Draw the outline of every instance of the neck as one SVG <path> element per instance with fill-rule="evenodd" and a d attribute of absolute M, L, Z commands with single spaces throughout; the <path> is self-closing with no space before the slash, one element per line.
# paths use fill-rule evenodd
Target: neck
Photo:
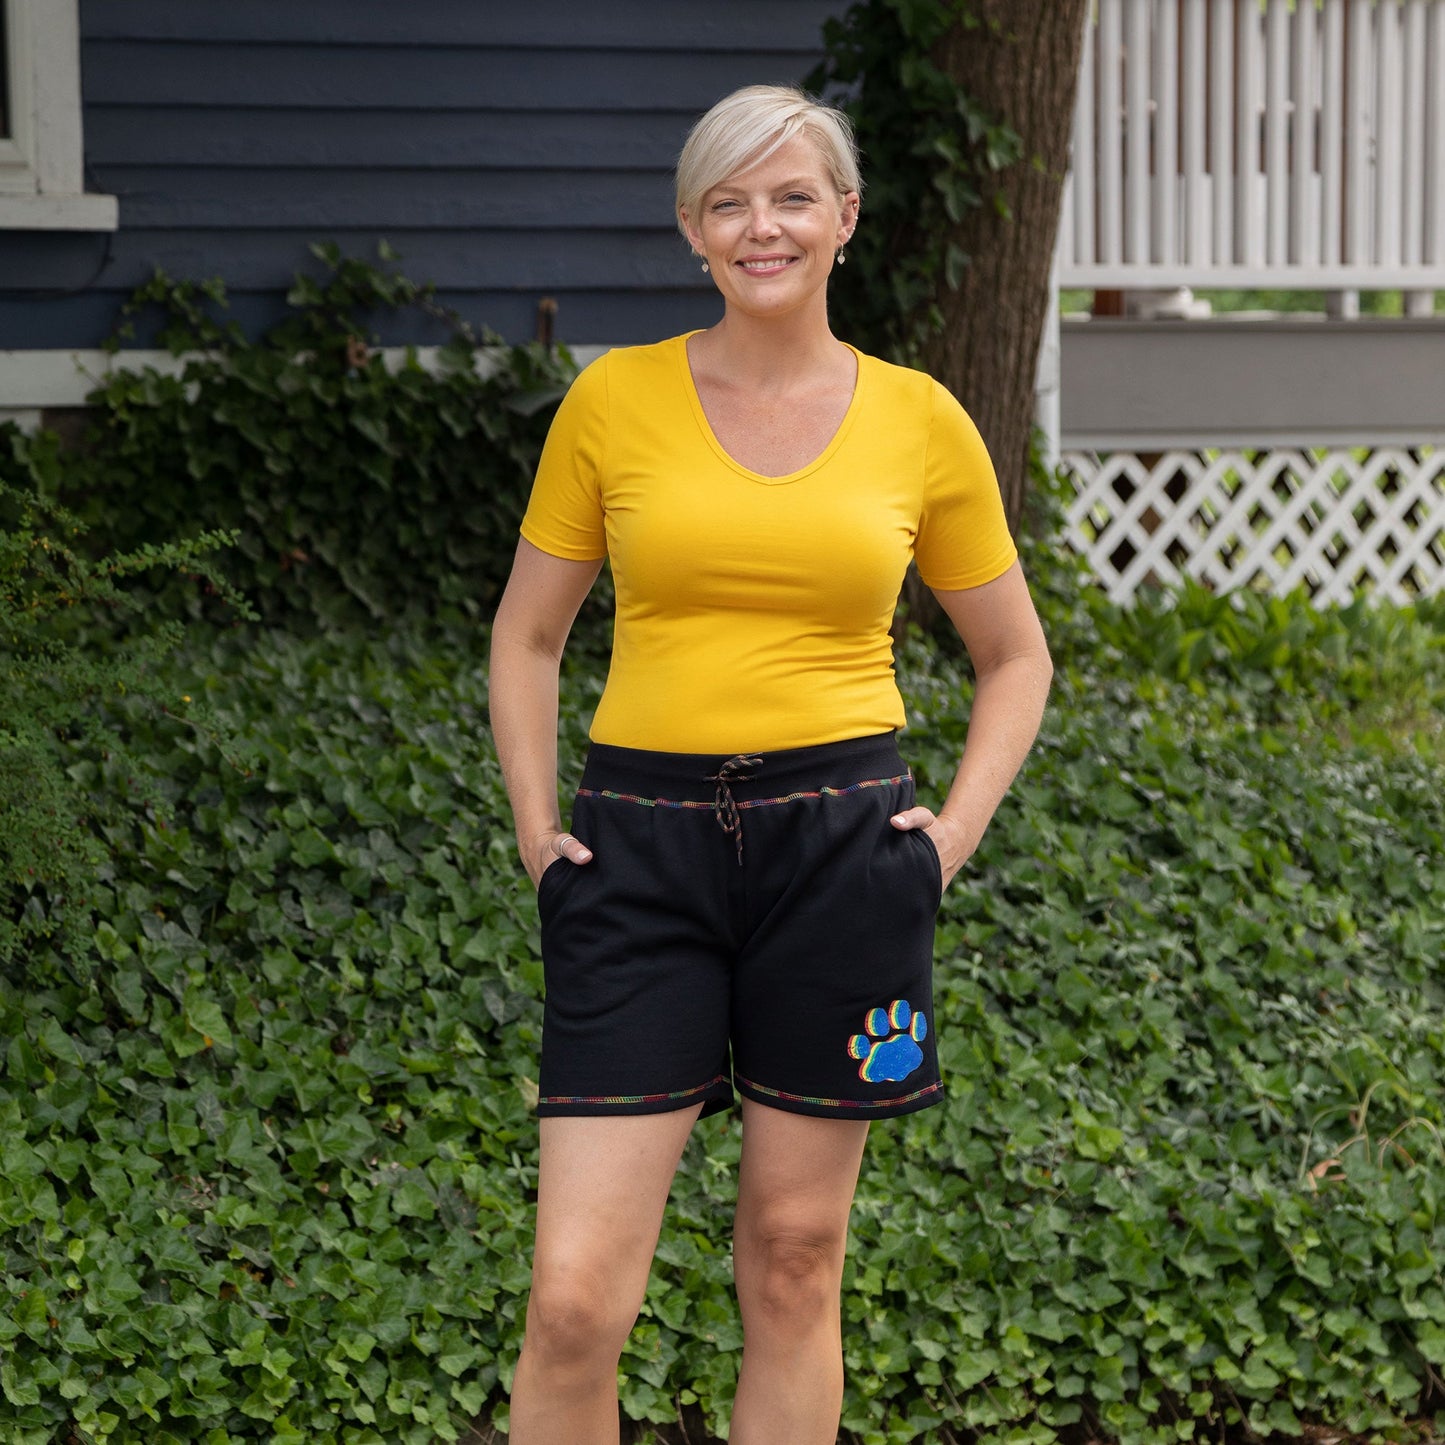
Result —
<path fill-rule="evenodd" d="M 788 382 L 815 374 L 817 368 L 837 359 L 841 346 L 829 328 L 825 311 L 820 307 L 816 312 L 771 318 L 751 317 L 729 310 L 718 324 L 694 340 L 702 341 L 710 363 L 734 378 L 746 377 L 750 384 L 777 389 Z"/>

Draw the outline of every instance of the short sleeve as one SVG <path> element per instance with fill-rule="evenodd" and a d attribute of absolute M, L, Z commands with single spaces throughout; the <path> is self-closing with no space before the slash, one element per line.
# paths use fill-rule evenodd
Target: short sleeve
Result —
<path fill-rule="evenodd" d="M 981 585 L 1002 575 L 1016 560 L 1017 552 L 1009 531 L 994 468 L 978 429 L 951 393 L 935 381 L 933 385 L 923 501 L 913 555 L 926 585 L 941 590 L 958 590 Z"/>
<path fill-rule="evenodd" d="M 608 419 L 607 356 L 601 357 L 577 376 L 558 408 L 545 442 L 528 505 L 520 530 L 523 537 L 544 552 L 563 559 L 585 561 L 601 558 L 607 553 L 602 486 Z"/>

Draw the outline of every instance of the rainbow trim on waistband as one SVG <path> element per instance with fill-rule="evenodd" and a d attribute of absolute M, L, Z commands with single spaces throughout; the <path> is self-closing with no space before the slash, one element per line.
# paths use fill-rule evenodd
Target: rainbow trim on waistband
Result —
<path fill-rule="evenodd" d="M 799 800 L 846 796 L 862 789 L 896 785 L 908 780 L 912 774 L 906 773 L 890 777 L 869 779 L 841 788 L 827 787 L 772 797 L 737 801 L 735 805 L 738 810 L 780 805 Z M 653 808 L 700 810 L 715 811 L 715 800 L 698 801 L 648 797 L 606 789 L 593 789 L 582 787 L 577 790 L 577 796 L 625 802 Z"/>

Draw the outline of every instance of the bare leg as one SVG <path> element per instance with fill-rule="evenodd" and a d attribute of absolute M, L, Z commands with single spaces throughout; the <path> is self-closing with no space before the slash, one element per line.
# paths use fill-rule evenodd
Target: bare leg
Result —
<path fill-rule="evenodd" d="M 868 1129 L 867 1121 L 822 1119 L 795 1115 L 744 1099 L 743 1147 L 734 1246 L 735 1278 L 744 1327 L 744 1353 L 730 1436 L 731 1445 L 833 1445 L 837 1435 L 843 1387 L 840 1297 L 848 1218 Z"/>
<path fill-rule="evenodd" d="M 618 1440 L 617 1364 L 644 1297 L 667 1196 L 686 1139 L 701 1105 L 680 1111 L 653 1115 L 543 1119 L 540 1126 L 541 1154 L 536 1245 L 524 1343 L 513 1383 L 510 1439 L 513 1445 L 611 1445 Z"/>

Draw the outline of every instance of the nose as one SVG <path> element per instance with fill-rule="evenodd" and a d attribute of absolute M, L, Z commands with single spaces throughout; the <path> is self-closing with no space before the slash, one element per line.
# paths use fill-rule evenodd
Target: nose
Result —
<path fill-rule="evenodd" d="M 749 209 L 748 238 L 760 240 L 776 237 L 781 231 L 774 210 L 770 204 L 760 202 Z"/>

